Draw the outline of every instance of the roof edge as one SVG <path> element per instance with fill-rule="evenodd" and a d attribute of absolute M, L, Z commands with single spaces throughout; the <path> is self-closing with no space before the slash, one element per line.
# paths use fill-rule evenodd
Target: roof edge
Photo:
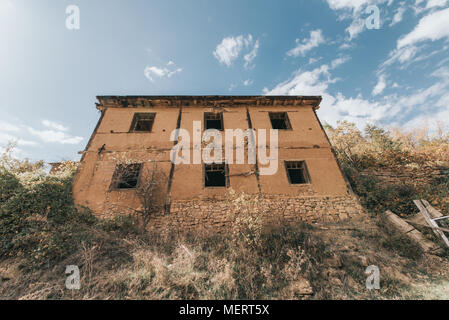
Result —
<path fill-rule="evenodd" d="M 220 106 L 224 103 L 234 105 L 246 105 L 253 104 L 259 106 L 289 106 L 312 105 L 316 111 L 323 97 L 319 96 L 301 96 L 267 95 L 257 96 L 221 95 L 204 95 L 200 96 L 196 95 L 127 95 L 123 96 L 111 95 L 100 95 L 96 97 L 98 98 L 97 108 L 114 107 L 136 107 L 160 105 L 167 106 L 191 105 L 194 106 Z"/>

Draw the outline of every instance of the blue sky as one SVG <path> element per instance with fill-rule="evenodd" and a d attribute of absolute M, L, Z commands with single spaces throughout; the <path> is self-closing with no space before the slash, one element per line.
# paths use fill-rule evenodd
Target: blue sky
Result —
<path fill-rule="evenodd" d="M 441 121 L 449 126 L 449 0 L 320 0 L 244 1 L 168 0 L 164 1 L 76 0 L 0 0 L 0 147 L 12 139 L 18 142 L 17 156 L 54 161 L 79 158 L 77 152 L 83 150 L 99 117 L 95 107 L 96 95 L 216 95 L 257 95 L 266 94 L 289 95 L 323 95 L 323 100 L 319 114 L 321 120 L 333 124 L 340 120 L 354 121 L 361 128 L 368 122 L 389 126 L 417 127 Z M 66 7 L 75 4 L 80 12 L 80 27 L 77 31 L 66 28 Z M 374 11 L 366 11 L 371 4 L 379 9 L 379 29 L 368 29 L 366 22 Z"/>

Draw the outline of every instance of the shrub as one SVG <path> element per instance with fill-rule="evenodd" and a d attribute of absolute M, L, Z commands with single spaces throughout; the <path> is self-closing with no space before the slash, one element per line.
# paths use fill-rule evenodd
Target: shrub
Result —
<path fill-rule="evenodd" d="M 21 187 L 22 187 L 19 180 L 16 176 L 9 172 L 4 168 L 0 167 L 0 204 L 1 204 L 8 200 L 17 193 L 21 192 Z"/>
<path fill-rule="evenodd" d="M 28 187 L 23 187 L 6 201 L 2 202 L 0 206 L 0 257 L 19 255 L 32 261 L 37 265 L 61 259 L 76 251 L 80 242 L 89 240 L 87 229 L 96 221 L 92 214 L 85 209 L 77 210 L 73 203 L 71 189 L 71 181 L 69 177 L 60 178 L 49 176 L 43 181 Z"/>
<path fill-rule="evenodd" d="M 139 232 L 138 221 L 130 215 L 121 214 L 115 216 L 111 219 L 103 220 L 100 224 L 102 228 L 106 231 L 116 231 L 122 234 L 135 234 Z"/>
<path fill-rule="evenodd" d="M 72 197 L 72 176 L 75 169 L 63 172 L 59 175 L 42 175 L 40 163 L 34 164 L 29 161 L 12 160 L 4 153 L 1 158 L 2 164 L 8 164 L 8 168 L 4 167 L 0 168 L 0 258 L 19 256 L 25 258 L 32 266 L 37 267 L 62 259 L 75 252 L 83 242 L 89 242 L 92 236 L 88 229 L 96 222 L 96 218 L 85 208 L 75 209 Z"/>
<path fill-rule="evenodd" d="M 394 183 L 379 179 L 370 173 L 387 169 L 388 171 L 400 173 L 406 166 L 418 169 L 423 166 L 438 167 L 449 167 L 449 136 L 441 127 L 435 135 L 425 128 L 408 132 L 398 129 L 387 130 L 373 125 L 367 125 L 363 133 L 352 123 L 343 121 L 338 123 L 336 127 L 325 126 L 331 142 L 336 152 L 339 161 L 354 191 L 360 198 L 362 203 L 373 213 L 380 213 L 388 209 L 398 214 L 403 215 L 413 214 L 419 212 L 412 201 L 416 199 L 425 199 L 438 208 L 443 211 L 449 210 L 449 174 L 429 181 L 422 181 L 418 183 L 412 180 L 399 183 Z M 375 170 L 364 170 L 368 168 Z"/>
<path fill-rule="evenodd" d="M 393 184 L 377 179 L 376 177 L 362 174 L 357 170 L 351 167 L 345 166 L 343 168 L 346 176 L 347 176 L 353 190 L 360 198 L 364 206 L 375 213 L 381 213 L 390 210 L 399 214 L 409 214 L 416 213 L 417 210 L 413 202 L 414 199 L 421 198 L 427 198 L 424 194 L 418 190 L 411 183 L 410 185 L 398 183 L 399 184 Z"/>

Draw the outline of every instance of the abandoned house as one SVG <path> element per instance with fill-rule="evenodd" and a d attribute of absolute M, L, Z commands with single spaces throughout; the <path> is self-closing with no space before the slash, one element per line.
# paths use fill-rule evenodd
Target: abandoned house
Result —
<path fill-rule="evenodd" d="M 148 177 L 145 171 L 157 170 L 165 177 L 163 182 L 157 185 L 157 196 L 164 209 L 149 222 L 149 227 L 161 227 L 191 229 L 198 227 L 219 229 L 228 223 L 229 202 L 224 201 L 229 190 L 258 196 L 261 205 L 272 220 L 281 219 L 292 222 L 304 220 L 309 222 L 335 221 L 359 214 L 362 210 L 360 204 L 350 190 L 325 133 L 316 114 L 322 98 L 313 96 L 99 96 L 97 106 L 101 116 L 85 149 L 82 153 L 81 163 L 74 180 L 73 194 L 76 204 L 89 207 L 95 214 L 104 217 L 139 209 L 143 204 L 137 192 L 139 187 Z M 272 174 L 265 175 L 259 174 L 263 165 L 256 156 L 255 163 L 205 163 L 200 159 L 199 163 L 182 163 L 176 164 L 171 161 L 171 150 L 180 140 L 178 135 L 173 140 L 173 132 L 183 128 L 192 138 L 195 134 L 197 130 L 216 129 L 223 132 L 227 129 L 252 129 L 256 132 L 267 129 L 267 144 L 273 143 L 269 140 L 269 129 L 278 129 L 277 158 L 277 170 Z M 194 139 L 190 139 L 190 152 L 194 152 Z M 195 123 L 201 122 L 201 127 L 195 127 Z M 234 154 L 238 147 L 234 146 Z"/>

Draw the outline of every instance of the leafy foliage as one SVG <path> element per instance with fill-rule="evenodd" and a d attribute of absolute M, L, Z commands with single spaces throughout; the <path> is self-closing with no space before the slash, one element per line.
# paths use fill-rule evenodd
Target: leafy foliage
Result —
<path fill-rule="evenodd" d="M 0 167 L 0 203 L 6 202 L 8 200 L 12 197 L 17 193 L 21 191 L 22 187 L 18 178 L 14 175 L 5 169 Z"/>
<path fill-rule="evenodd" d="M 82 241 L 89 241 L 88 228 L 97 220 L 87 210 L 75 208 L 72 197 L 72 176 L 75 170 L 70 164 L 66 170 L 61 169 L 58 175 L 42 174 L 43 166 L 39 163 L 33 163 L 27 160 L 10 159 L 11 149 L 7 149 L 1 158 L 4 166 L 0 168 L 0 258 L 19 256 L 28 260 L 36 267 L 43 264 L 49 265 L 52 261 L 62 259 L 77 250 Z"/>

